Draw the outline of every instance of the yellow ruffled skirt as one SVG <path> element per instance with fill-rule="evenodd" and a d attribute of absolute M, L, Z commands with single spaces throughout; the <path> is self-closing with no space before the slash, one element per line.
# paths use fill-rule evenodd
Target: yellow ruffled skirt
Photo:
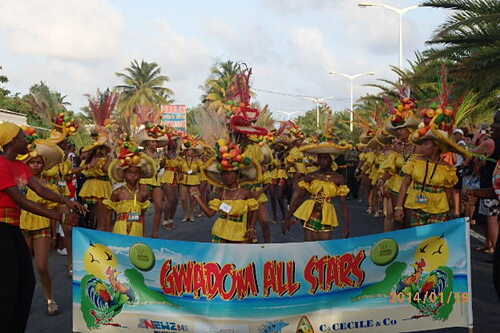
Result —
<path fill-rule="evenodd" d="M 245 215 L 240 222 L 236 222 L 231 220 L 222 218 L 218 218 L 215 222 L 212 228 L 212 234 L 222 239 L 234 242 L 242 242 L 246 241 L 245 235 L 247 231 L 247 220 Z"/>
<path fill-rule="evenodd" d="M 134 236 L 140 237 L 144 237 L 143 224 L 142 222 L 130 222 L 126 220 L 117 220 L 113 228 L 112 232 L 118 234 Z"/>
<path fill-rule="evenodd" d="M 83 185 L 80 191 L 79 196 L 83 198 L 95 198 L 106 199 L 111 197 L 112 190 L 112 186 L 110 181 L 97 179 L 87 179 Z"/>
<path fill-rule="evenodd" d="M 332 203 L 327 202 L 323 202 L 321 210 L 321 219 L 320 224 L 332 227 L 338 227 L 338 221 L 336 211 Z M 310 220 L 313 214 L 314 209 L 316 204 L 320 204 L 314 200 L 310 199 L 303 202 L 299 208 L 293 213 L 295 217 L 306 222 Z"/>
<path fill-rule="evenodd" d="M 157 177 L 154 177 L 150 178 L 141 178 L 139 182 L 141 184 L 157 187 L 162 185 L 160 183 L 157 178 Z"/>
<path fill-rule="evenodd" d="M 275 179 L 287 179 L 288 177 L 288 175 L 285 169 L 274 169 L 272 172 L 272 178 Z"/>
<path fill-rule="evenodd" d="M 20 219 L 20 228 L 24 230 L 33 231 L 49 228 L 50 228 L 50 219 L 22 210 L 21 212 Z"/>
<path fill-rule="evenodd" d="M 386 183 L 386 187 L 391 191 L 397 193 L 399 193 L 403 179 L 404 178 L 397 174 L 395 174 L 388 179 Z"/>
<path fill-rule="evenodd" d="M 184 173 L 181 177 L 180 184 L 187 185 L 191 186 L 200 185 L 201 181 L 200 180 L 200 175 L 198 174 L 191 174 L 191 175 Z"/>

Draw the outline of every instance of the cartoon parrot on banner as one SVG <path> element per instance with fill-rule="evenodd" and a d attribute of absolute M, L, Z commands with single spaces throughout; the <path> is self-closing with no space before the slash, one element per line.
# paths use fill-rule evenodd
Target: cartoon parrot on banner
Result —
<path fill-rule="evenodd" d="M 96 329 L 104 326 L 125 327 L 112 321 L 122 310 L 125 305 L 153 304 L 163 304 L 174 305 L 168 301 L 164 295 L 150 289 L 145 285 L 143 276 L 137 269 L 126 269 L 123 275 L 116 271 L 118 264 L 116 256 L 111 249 L 104 245 L 100 244 L 91 244 L 84 255 L 84 266 L 88 274 L 83 277 L 80 284 L 81 294 L 81 311 L 86 324 L 89 329 Z"/>

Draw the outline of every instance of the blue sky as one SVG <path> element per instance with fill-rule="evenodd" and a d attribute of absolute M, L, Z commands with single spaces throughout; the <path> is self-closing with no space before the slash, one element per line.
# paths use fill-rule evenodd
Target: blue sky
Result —
<path fill-rule="evenodd" d="M 149 0 L 145 1 L 123 0 L 24 0 L 1 0 L 0 5 L 0 65 L 10 80 L 7 89 L 24 94 L 31 85 L 41 80 L 65 94 L 75 110 L 87 104 L 84 95 L 120 83 L 114 74 L 126 67 L 133 58 L 157 62 L 171 79 L 168 86 L 174 90 L 176 103 L 193 106 L 199 103 L 201 92 L 198 88 L 208 76 L 210 67 L 215 61 L 231 59 L 244 62 L 253 67 L 253 87 L 261 89 L 313 96 L 336 96 L 329 104 L 336 110 L 348 107 L 348 83 L 345 79 L 328 75 L 329 70 L 352 74 L 371 70 L 377 75 L 355 81 L 355 97 L 371 90 L 363 85 L 377 78 L 393 78 L 388 66 L 398 64 L 398 21 L 396 13 L 380 8 L 358 8 L 356 0 L 304 0 L 202 1 L 189 0 L 179 1 Z M 449 12 L 427 8 L 420 8 L 408 13 L 404 19 L 405 56 L 412 58 L 415 51 L 424 49 L 435 28 L 444 22 Z M 262 105 L 269 104 L 272 111 L 303 112 L 312 107 L 311 101 L 258 92 L 256 98 Z M 384 0 L 383 3 L 401 7 L 417 4 L 414 0 Z M 277 113 L 277 118 L 286 117 Z"/>

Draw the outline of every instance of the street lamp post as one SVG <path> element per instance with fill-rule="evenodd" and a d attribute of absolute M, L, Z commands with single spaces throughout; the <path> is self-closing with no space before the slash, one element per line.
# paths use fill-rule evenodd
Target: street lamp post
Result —
<path fill-rule="evenodd" d="M 353 106 L 354 102 L 353 89 L 353 80 L 362 76 L 367 75 L 372 75 L 376 74 L 373 72 L 369 72 L 361 73 L 353 75 L 349 75 L 344 73 L 335 72 L 331 72 L 328 74 L 335 75 L 339 75 L 344 77 L 350 80 L 350 131 L 353 132 Z"/>
<path fill-rule="evenodd" d="M 286 115 L 287 116 L 286 120 L 290 120 L 290 116 L 297 113 L 301 113 L 302 111 L 287 112 L 283 111 L 273 111 L 276 112 L 281 113 Z"/>
<path fill-rule="evenodd" d="M 326 104 L 326 100 L 333 99 L 334 97 L 335 96 L 332 96 L 328 97 L 302 97 L 305 99 L 311 101 L 316 104 L 316 118 L 317 128 L 321 127 L 320 126 L 320 116 L 319 107 L 320 105 L 324 105 Z"/>
<path fill-rule="evenodd" d="M 389 5 L 378 3 L 362 2 L 357 5 L 362 8 L 371 7 L 380 7 L 396 12 L 399 16 L 399 68 L 403 69 L 403 15 L 409 11 L 420 7 L 420 5 L 415 5 L 400 9 Z"/>

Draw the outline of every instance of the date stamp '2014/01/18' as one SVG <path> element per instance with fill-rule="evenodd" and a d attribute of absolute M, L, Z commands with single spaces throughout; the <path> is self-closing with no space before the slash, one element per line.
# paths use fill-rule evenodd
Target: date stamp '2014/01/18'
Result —
<path fill-rule="evenodd" d="M 390 296 L 389 303 L 393 304 L 400 303 L 398 304 L 407 303 L 438 303 L 442 304 L 457 303 L 466 303 L 470 302 L 470 294 L 467 292 L 459 292 L 437 293 L 433 292 L 427 293 L 407 293 L 399 292 L 401 293 L 391 292 L 389 296 Z"/>

